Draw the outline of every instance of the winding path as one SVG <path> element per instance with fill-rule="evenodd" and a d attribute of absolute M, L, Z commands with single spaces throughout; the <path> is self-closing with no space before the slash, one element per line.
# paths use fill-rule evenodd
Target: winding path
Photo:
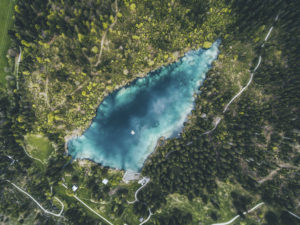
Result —
<path fill-rule="evenodd" d="M 254 75 L 254 74 L 259 67 L 261 63 L 262 59 L 261 54 L 258 59 L 257 65 L 255 67 L 250 75 L 250 78 L 247 84 L 226 104 L 222 113 L 224 114 L 235 99 L 239 97 L 247 88 L 251 83 L 253 79 Z M 217 127 L 222 119 L 221 117 L 217 117 L 217 120 L 215 121 L 215 125 L 213 129 L 207 131 L 199 135 L 199 137 L 204 136 L 202 135 L 207 135 L 214 131 Z M 273 25 L 269 30 L 264 40 L 265 43 L 268 39 L 273 29 Z M 172 151 L 168 153 L 167 153 L 165 158 L 168 158 L 169 155 L 176 151 Z M 277 14 L 274 20 L 275 21 L 277 21 L 279 16 L 279 14 Z M 186 144 L 189 145 L 193 143 L 193 141 L 191 141 Z M 261 47 L 263 48 L 264 46 L 264 42 Z"/>
<path fill-rule="evenodd" d="M 232 102 L 243 93 L 246 89 L 251 83 L 253 79 L 254 73 L 257 70 L 261 63 L 262 58 L 263 57 L 259 56 L 258 62 L 256 66 L 253 71 L 253 73 L 251 73 L 250 78 L 247 84 L 233 97 L 225 107 L 223 111 L 223 113 L 225 113 Z"/>
<path fill-rule="evenodd" d="M 234 217 L 230 220 L 226 222 L 213 224 L 211 225 L 226 225 L 230 224 L 240 217 L 240 215 L 238 215 Z M 246 214 L 251 212 L 258 208 L 264 204 L 264 202 L 262 202 L 258 204 L 246 212 L 243 212 L 244 215 L 246 215 Z"/>
<path fill-rule="evenodd" d="M 150 179 L 150 178 L 145 177 L 142 179 L 145 179 L 145 183 L 143 184 L 142 185 L 140 188 L 139 187 L 135 193 L 135 200 L 130 202 L 131 201 L 127 201 L 128 203 L 129 204 L 133 204 L 138 201 L 139 201 L 137 196 L 140 190 L 141 190 L 149 183 Z"/>
<path fill-rule="evenodd" d="M 257 65 L 255 67 L 253 71 L 250 76 L 250 78 L 247 84 L 230 100 L 228 104 L 224 107 L 223 114 L 227 111 L 228 108 L 234 100 L 240 96 L 247 88 L 251 83 L 253 79 L 254 75 L 254 73 L 259 67 L 261 63 L 262 59 L 261 54 L 258 59 Z M 211 133 L 214 129 L 215 130 L 218 125 L 220 121 L 218 121 L 213 129 L 209 131 L 207 131 L 200 135 L 200 136 Z M 269 30 L 264 40 L 265 43 L 268 39 L 273 29 L 273 25 Z M 277 14 L 274 20 L 275 21 L 277 21 L 279 16 L 279 14 Z M 263 48 L 264 47 L 264 43 L 261 47 Z"/>
<path fill-rule="evenodd" d="M 53 197 L 61 204 L 62 207 L 59 213 L 58 214 L 56 213 L 51 212 L 47 210 L 33 197 L 28 193 L 19 187 L 15 184 L 9 181 L 9 180 L 5 180 L 8 182 L 12 185 L 19 191 L 26 195 L 34 201 L 39 207 L 41 209 L 45 212 L 44 213 L 54 216 L 59 217 L 61 217 L 61 215 L 64 209 L 64 205 L 57 197 Z"/>
<path fill-rule="evenodd" d="M 221 117 L 216 117 L 214 124 L 215 124 L 214 128 L 212 128 L 212 129 L 205 132 L 199 135 L 197 139 L 198 140 L 201 136 L 210 134 L 212 132 L 215 130 L 222 119 Z M 177 151 L 175 150 L 168 152 L 165 157 L 167 159 L 170 155 L 171 154 Z M 194 142 L 192 141 L 191 141 L 186 144 L 187 146 L 192 144 Z"/>
<path fill-rule="evenodd" d="M 32 159 L 36 160 L 43 164 L 44 166 L 45 163 L 39 159 L 32 156 L 26 151 L 26 148 L 23 144 L 22 147 L 26 155 Z"/>
<path fill-rule="evenodd" d="M 200 135 L 200 136 L 205 135 L 206 135 L 212 132 L 216 129 L 222 118 L 220 117 L 216 117 L 215 124 L 214 128 L 208 131 L 207 131 Z"/>
<path fill-rule="evenodd" d="M 255 67 L 253 71 L 250 75 L 250 78 L 247 84 L 230 100 L 228 104 L 224 107 L 223 114 L 227 111 L 228 108 L 234 100 L 240 96 L 247 88 L 251 83 L 253 79 L 254 73 L 259 67 L 261 63 L 262 59 L 261 54 L 258 59 L 257 65 Z M 200 136 L 209 134 L 216 129 L 219 124 L 221 120 L 221 117 L 217 117 L 214 128 L 201 134 Z M 222 223 L 212 224 L 213 225 L 226 225 L 230 224 L 240 217 L 240 215 L 237 215 L 230 220 L 226 222 Z M 263 202 L 262 202 L 258 204 L 251 209 L 246 212 L 243 212 L 244 215 L 253 211 L 265 203 Z M 269 30 L 264 40 L 265 43 L 268 39 L 273 29 L 273 25 Z M 289 213 L 298 219 L 300 218 L 296 215 L 290 212 Z M 274 20 L 276 21 L 278 20 L 279 14 L 277 14 Z M 175 151 L 170 151 L 172 152 L 167 153 L 166 158 L 173 152 Z M 187 145 L 189 145 L 193 143 L 194 142 L 188 142 Z M 264 43 L 261 47 L 263 48 L 264 47 Z M 273 172 L 276 174 L 277 171 Z M 273 175 L 272 173 L 271 176 Z"/>
<path fill-rule="evenodd" d="M 140 225 L 144 224 L 149 221 L 151 217 L 153 214 L 154 213 L 152 213 L 150 208 L 148 208 L 149 214 L 149 215 L 146 220 L 145 220 L 138 225 Z"/>
<path fill-rule="evenodd" d="M 235 99 L 241 95 L 250 84 L 252 81 L 253 77 L 253 73 L 251 73 L 250 78 L 246 86 L 241 89 L 229 102 L 225 107 L 223 111 L 224 114 L 226 112 L 228 108 Z"/>
<path fill-rule="evenodd" d="M 231 105 L 233 101 L 241 95 L 247 88 L 251 83 L 253 79 L 254 73 L 257 70 L 261 63 L 262 58 L 263 57 L 259 56 L 258 62 L 256 66 L 253 71 L 253 73 L 251 73 L 250 78 L 247 84 L 233 97 L 225 107 L 223 111 L 223 113 L 225 113 L 230 105 Z M 198 136 L 200 137 L 204 135 L 207 135 L 214 131 L 217 127 L 222 119 L 221 117 L 215 117 L 218 119 L 216 119 L 214 128 L 203 133 Z M 186 145 L 189 145 L 193 143 L 194 142 L 190 142 Z M 169 156 L 170 153 L 173 153 L 171 152 L 166 155 L 167 156 Z"/>
<path fill-rule="evenodd" d="M 106 222 L 111 225 L 114 225 L 112 223 L 105 218 L 95 211 L 85 203 L 79 198 L 75 195 L 74 196 L 75 200 L 76 199 L 87 208 L 92 212 L 102 219 Z"/>

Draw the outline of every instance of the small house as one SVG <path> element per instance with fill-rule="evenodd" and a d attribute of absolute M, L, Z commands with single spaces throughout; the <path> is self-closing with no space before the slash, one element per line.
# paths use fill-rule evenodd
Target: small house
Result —
<path fill-rule="evenodd" d="M 75 185 L 72 186 L 72 191 L 74 192 L 79 188 Z"/>
<path fill-rule="evenodd" d="M 107 180 L 106 178 L 102 180 L 102 183 L 105 185 L 107 185 L 108 181 L 108 178 Z"/>

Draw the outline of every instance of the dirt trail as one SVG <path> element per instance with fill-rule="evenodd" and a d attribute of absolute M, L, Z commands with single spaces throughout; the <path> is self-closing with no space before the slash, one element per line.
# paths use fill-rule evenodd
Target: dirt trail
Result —
<path fill-rule="evenodd" d="M 298 168 L 294 166 L 287 163 L 283 163 L 279 164 L 279 167 L 270 172 L 267 176 L 258 181 L 259 184 L 261 184 L 267 181 L 272 179 L 278 172 L 280 170 L 283 168 L 291 168 L 295 169 Z"/>
<path fill-rule="evenodd" d="M 100 47 L 100 51 L 98 57 L 98 59 L 94 66 L 97 67 L 101 62 L 101 57 L 102 55 L 104 42 L 106 38 L 108 31 L 114 27 L 117 21 L 118 17 L 118 15 L 117 17 L 119 11 L 118 6 L 117 0 L 115 2 L 116 7 L 115 18 L 114 16 L 114 21 L 105 32 L 102 38 Z"/>

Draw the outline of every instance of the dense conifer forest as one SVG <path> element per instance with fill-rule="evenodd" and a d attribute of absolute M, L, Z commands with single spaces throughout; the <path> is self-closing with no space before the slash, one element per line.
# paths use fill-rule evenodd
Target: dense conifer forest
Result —
<path fill-rule="evenodd" d="M 13 26 L 8 32 L 11 40 L 11 45 L 7 53 L 6 86 L 0 89 L 0 222 L 6 224 L 107 224 L 76 200 L 69 185 L 76 185 L 80 187 L 76 195 L 114 224 L 139 224 L 139 219 L 148 217 L 150 209 L 153 214 L 146 224 L 158 225 L 189 224 L 210 224 L 229 220 L 236 214 L 240 215 L 241 224 L 299 224 L 299 220 L 289 212 L 300 214 L 300 144 L 300 116 L 299 35 L 299 23 L 300 3 L 295 0 L 172 0 L 168 1 L 100 0 L 31 0 L 25 1 L 17 0 L 14 7 Z M 87 161 L 74 161 L 66 154 L 65 141 L 72 135 L 81 133 L 87 128 L 103 98 L 113 91 L 150 71 L 177 60 L 190 49 L 207 48 L 218 38 L 222 40 L 218 59 L 214 63 L 196 98 L 195 105 L 179 137 L 163 140 L 145 162 L 141 175 L 152 179 L 138 194 L 138 201 L 131 205 L 127 203 L 134 198 L 134 192 L 140 187 L 135 181 L 128 184 L 122 182 L 123 171 L 118 171 Z M 37 199 L 46 210 L 59 212 L 61 208 L 58 198 L 63 202 L 64 208 L 62 216 L 56 217 L 43 212 L 37 205 L 12 186 L 10 182 L 17 184 Z M 225 110 L 227 104 L 248 82 L 253 72 L 253 81 L 242 94 Z M 260 201 L 265 203 L 254 216 L 242 214 Z M 34 141 L 39 138 L 47 143 L 36 151 Z M 101 182 L 103 178 L 109 178 L 110 182 L 107 186 Z M 260 68 L 254 69 L 261 56 Z M 272 27 L 272 32 L 266 42 L 266 36 Z M 39 149 L 45 149 L 43 156 L 38 153 Z"/>

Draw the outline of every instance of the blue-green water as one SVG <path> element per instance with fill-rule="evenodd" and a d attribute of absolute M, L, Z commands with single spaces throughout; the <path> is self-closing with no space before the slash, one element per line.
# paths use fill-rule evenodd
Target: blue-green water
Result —
<path fill-rule="evenodd" d="M 213 61 L 217 58 L 218 52 L 219 41 L 216 41 L 210 49 L 204 50 L 190 51 L 177 62 L 150 73 L 145 77 L 136 80 L 129 85 L 114 92 L 105 98 L 98 108 L 97 114 L 89 128 L 80 137 L 70 140 L 68 144 L 68 148 L 69 154 L 76 158 L 84 158 L 92 160 L 103 165 L 113 168 L 137 171 L 141 169 L 147 156 L 153 152 L 159 138 L 163 136 L 166 138 L 174 137 L 179 134 L 188 115 L 194 107 L 194 94 L 197 93 L 202 82 Z"/>

